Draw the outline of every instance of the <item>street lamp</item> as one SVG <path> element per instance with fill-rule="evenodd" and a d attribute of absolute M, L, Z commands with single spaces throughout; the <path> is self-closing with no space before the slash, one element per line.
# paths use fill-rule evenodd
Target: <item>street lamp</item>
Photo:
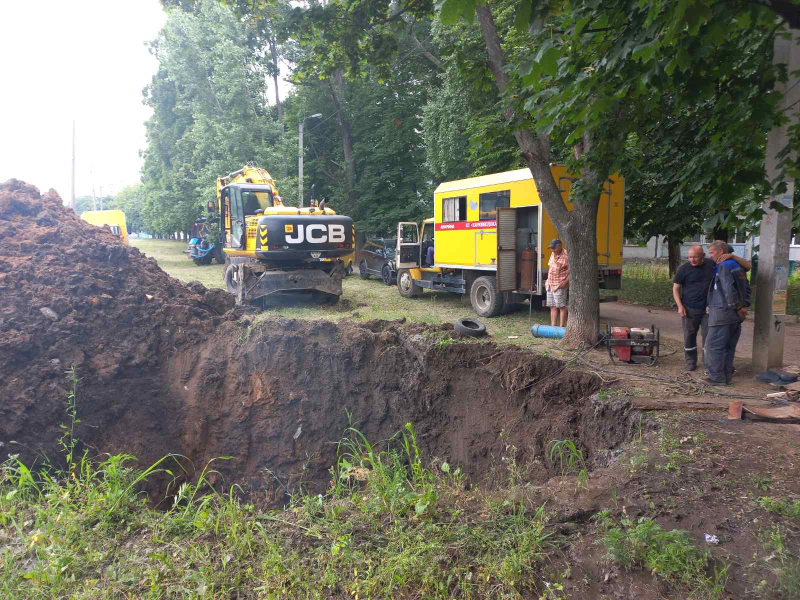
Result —
<path fill-rule="evenodd" d="M 299 199 L 299 206 L 303 207 L 304 203 L 303 192 L 303 137 L 305 120 L 309 119 L 322 117 L 322 113 L 316 113 L 302 119 L 299 124 L 299 144 L 298 167 L 298 175 L 299 179 L 298 183 Z"/>

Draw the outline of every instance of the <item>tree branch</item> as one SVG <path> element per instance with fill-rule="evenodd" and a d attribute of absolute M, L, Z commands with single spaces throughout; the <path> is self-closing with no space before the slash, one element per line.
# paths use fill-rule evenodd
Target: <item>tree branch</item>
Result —
<path fill-rule="evenodd" d="M 426 49 L 416 36 L 413 30 L 413 26 L 412 26 L 410 34 L 417 47 L 425 57 L 439 69 L 443 71 L 443 64 L 441 60 Z"/>

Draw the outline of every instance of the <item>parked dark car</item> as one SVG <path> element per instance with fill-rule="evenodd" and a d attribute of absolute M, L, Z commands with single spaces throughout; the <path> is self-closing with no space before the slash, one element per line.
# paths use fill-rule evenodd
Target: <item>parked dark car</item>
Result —
<path fill-rule="evenodd" d="M 395 263 L 396 243 L 396 239 L 375 238 L 371 238 L 364 245 L 361 250 L 361 259 L 359 265 L 360 277 L 365 280 L 371 275 L 380 277 L 386 285 L 394 285 L 396 281 L 396 268 Z"/>

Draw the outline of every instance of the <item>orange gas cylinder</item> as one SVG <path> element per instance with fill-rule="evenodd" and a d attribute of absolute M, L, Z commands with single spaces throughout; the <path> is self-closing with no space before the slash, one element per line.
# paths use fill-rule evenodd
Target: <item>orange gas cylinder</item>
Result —
<path fill-rule="evenodd" d="M 530 291 L 534 290 L 534 286 L 536 270 L 536 253 L 531 244 L 521 253 L 521 282 L 520 289 L 526 291 Z"/>

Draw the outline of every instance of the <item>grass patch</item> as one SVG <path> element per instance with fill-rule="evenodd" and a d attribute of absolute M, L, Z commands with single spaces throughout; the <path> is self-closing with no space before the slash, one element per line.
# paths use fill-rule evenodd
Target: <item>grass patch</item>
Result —
<path fill-rule="evenodd" d="M 210 288 L 224 288 L 223 278 L 224 265 L 219 265 L 214 262 L 210 265 L 198 266 L 182 252 L 187 249 L 188 243 L 183 241 L 148 239 L 135 239 L 130 239 L 130 245 L 137 248 L 147 256 L 155 259 L 160 267 L 170 275 L 184 282 L 197 281 Z"/>
<path fill-rule="evenodd" d="M 557 456 L 562 476 L 575 473 L 577 475 L 576 488 L 588 489 L 588 469 L 582 451 L 576 447 L 575 443 L 571 440 L 553 440 L 550 450 L 550 457 L 551 463 L 554 463 Z"/>
<path fill-rule="evenodd" d="M 787 517 L 800 518 L 800 500 L 791 501 L 787 499 L 780 499 L 769 497 L 759 497 L 757 502 L 761 508 L 767 512 Z"/>
<path fill-rule="evenodd" d="M 620 526 L 609 529 L 601 540 L 601 544 L 606 548 L 610 559 L 629 569 L 645 569 L 655 576 L 671 584 L 686 587 L 691 593 L 691 598 L 723 598 L 727 568 L 715 573 L 714 578 L 708 577 L 710 553 L 706 550 L 698 549 L 685 532 L 679 530 L 665 531 L 650 518 L 641 518 L 635 522 L 623 518 Z"/>
<path fill-rule="evenodd" d="M 139 484 L 154 473 L 173 475 L 167 468 L 170 456 L 145 470 L 136 469 L 134 458 L 125 455 L 67 460 L 63 472 L 50 467 L 34 472 L 14 457 L 0 466 L 0 598 L 257 598 L 270 599 L 299 598 L 488 598 L 509 599 L 549 594 L 544 565 L 552 546 L 543 505 L 529 510 L 523 502 L 506 501 L 499 505 L 466 488 L 462 472 L 444 462 L 425 467 L 411 424 L 390 439 L 375 445 L 353 428 L 339 445 L 330 488 L 323 494 L 297 493 L 283 510 L 267 510 L 237 497 L 235 488 L 223 493 L 206 479 L 212 464 L 207 465 L 196 484 L 182 482 L 165 508 L 155 510 L 138 490 Z M 67 457 L 74 456 L 73 427 L 66 425 L 62 447 Z M 75 387 L 67 405 L 67 420 L 75 423 Z"/>
<path fill-rule="evenodd" d="M 621 302 L 665 308 L 676 309 L 672 293 L 673 283 L 666 264 L 636 263 L 623 265 L 622 290 L 601 290 L 602 295 L 617 295 Z M 787 314 L 794 315 L 800 315 L 800 273 L 794 273 L 788 284 Z M 755 287 L 753 287 L 752 301 L 755 306 Z"/>
<path fill-rule="evenodd" d="M 261 318 L 277 315 L 289 318 L 364 321 L 376 319 L 388 320 L 405 319 L 410 322 L 422 322 L 432 324 L 451 323 L 458 318 L 474 314 L 471 308 L 463 305 L 460 296 L 451 293 L 425 291 L 421 297 L 412 299 L 401 298 L 396 286 L 387 286 L 374 277 L 364 281 L 356 273 L 343 280 L 343 293 L 340 304 L 330 307 L 322 307 L 304 298 L 269 306 Z M 185 282 L 196 280 L 208 287 L 223 287 L 222 265 L 196 266 L 181 253 L 187 246 L 182 242 L 145 239 L 139 240 L 133 239 L 132 244 L 146 254 L 156 259 L 160 267 L 173 276 Z M 549 323 L 549 312 L 532 310 L 530 324 L 527 305 L 514 312 L 483 321 L 495 343 L 511 343 L 523 346 L 544 345 L 543 341 L 534 339 L 529 332 L 531 323 Z M 518 336 L 513 340 L 508 336 Z"/>
<path fill-rule="evenodd" d="M 775 577 L 775 584 L 771 586 L 765 581 L 761 581 L 761 592 L 770 592 L 769 597 L 777 597 L 795 600 L 800 598 L 800 561 L 789 549 L 786 542 L 786 530 L 779 525 L 775 525 L 761 534 L 761 540 L 764 547 L 770 554 L 766 559 L 770 569 Z"/>
<path fill-rule="evenodd" d="M 672 279 L 669 275 L 668 265 L 664 264 L 632 263 L 623 266 L 622 283 L 622 289 L 616 290 L 601 290 L 602 295 L 617 295 L 620 301 L 627 303 L 667 308 L 675 306 L 672 294 Z"/>

